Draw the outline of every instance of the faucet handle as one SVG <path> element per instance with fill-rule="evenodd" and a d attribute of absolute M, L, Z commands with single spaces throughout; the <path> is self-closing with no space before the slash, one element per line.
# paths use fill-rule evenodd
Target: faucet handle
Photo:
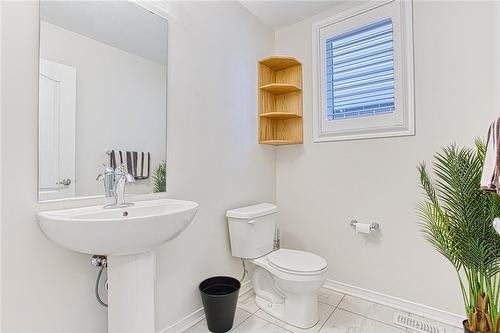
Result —
<path fill-rule="evenodd" d="M 125 183 L 128 183 L 135 182 L 135 178 L 128 172 L 127 163 L 128 162 L 125 162 L 115 169 L 115 175 L 119 175 L 124 177 L 125 181 Z"/>
<path fill-rule="evenodd" d="M 119 174 L 120 173 L 124 173 L 122 174 L 128 173 L 127 162 L 123 162 L 121 165 L 117 166 L 117 167 L 114 171 L 114 172 Z"/>
<path fill-rule="evenodd" d="M 132 183 L 136 181 L 134 177 L 135 176 L 133 176 L 129 173 L 127 172 L 125 175 L 125 182 L 128 183 Z"/>

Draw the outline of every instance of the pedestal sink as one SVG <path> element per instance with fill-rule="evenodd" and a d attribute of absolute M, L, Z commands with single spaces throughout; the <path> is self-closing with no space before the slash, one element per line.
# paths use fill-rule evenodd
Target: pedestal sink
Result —
<path fill-rule="evenodd" d="M 47 237 L 60 246 L 78 252 L 94 255 L 106 255 L 108 259 L 108 332 L 128 332 L 155 333 L 155 327 L 155 255 L 153 251 L 155 247 L 176 237 L 191 223 L 197 210 L 198 204 L 194 202 L 168 199 L 135 202 L 134 206 L 112 209 L 105 209 L 101 206 L 97 206 L 41 212 L 37 214 L 40 227 Z"/>

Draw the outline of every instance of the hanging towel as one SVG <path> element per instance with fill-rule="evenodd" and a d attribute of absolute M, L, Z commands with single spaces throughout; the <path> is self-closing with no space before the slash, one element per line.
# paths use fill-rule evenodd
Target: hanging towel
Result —
<path fill-rule="evenodd" d="M 125 162 L 127 163 L 127 172 L 133 176 L 137 180 L 144 180 L 149 178 L 150 174 L 150 164 L 151 156 L 149 152 L 125 151 L 116 150 L 112 150 L 110 154 L 110 166 L 115 169 L 116 168 Z"/>
<path fill-rule="evenodd" d="M 490 191 L 500 193 L 500 154 L 499 143 L 500 135 L 499 137 L 500 123 L 500 116 L 491 124 L 489 128 L 487 137 L 485 159 L 482 172 L 481 179 L 481 188 L 486 191 Z"/>

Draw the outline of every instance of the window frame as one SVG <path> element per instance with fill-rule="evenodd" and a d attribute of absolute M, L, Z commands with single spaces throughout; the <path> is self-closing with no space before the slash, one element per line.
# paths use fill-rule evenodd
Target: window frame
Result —
<path fill-rule="evenodd" d="M 312 40 L 313 56 L 312 70 L 313 80 L 313 142 L 322 142 L 386 137 L 410 136 L 415 134 L 414 96 L 413 41 L 412 2 L 407 0 L 387 0 L 382 2 L 378 1 L 371 1 L 313 24 L 312 29 L 313 36 Z M 325 41 L 334 36 L 363 26 L 390 16 L 393 23 L 393 41 L 395 92 L 395 110 L 393 115 L 370 116 L 353 119 L 327 121 L 326 98 L 326 82 Z M 333 34 L 332 30 L 339 30 Z"/>

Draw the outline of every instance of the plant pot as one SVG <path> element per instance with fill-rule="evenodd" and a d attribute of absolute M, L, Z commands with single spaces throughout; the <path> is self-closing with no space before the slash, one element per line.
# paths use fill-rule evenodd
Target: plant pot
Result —
<path fill-rule="evenodd" d="M 465 320 L 463 321 L 464 333 L 476 333 L 468 329 L 467 325 L 468 321 L 469 320 Z"/>

